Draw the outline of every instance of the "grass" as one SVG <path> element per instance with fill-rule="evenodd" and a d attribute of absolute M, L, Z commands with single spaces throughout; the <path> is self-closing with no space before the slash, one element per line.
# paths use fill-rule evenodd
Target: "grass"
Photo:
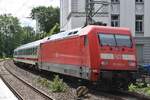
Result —
<path fill-rule="evenodd" d="M 12 59 L 14 58 L 10 58 L 2 57 L 4 58 L 0 58 L 0 60 L 5 60 Z"/>
<path fill-rule="evenodd" d="M 135 84 L 131 84 L 128 89 L 130 90 L 128 91 L 140 93 L 141 95 L 141 93 L 146 95 L 150 96 L 150 84 L 141 83 L 137 83 Z"/>
<path fill-rule="evenodd" d="M 43 78 L 39 77 L 37 80 L 37 82 L 41 84 L 43 86 L 47 88 L 52 92 L 65 92 L 66 91 L 68 87 L 66 83 L 62 81 L 64 80 L 62 79 L 60 79 L 58 75 L 54 75 L 56 76 L 54 77 L 53 81 L 50 81 L 45 78 Z"/>

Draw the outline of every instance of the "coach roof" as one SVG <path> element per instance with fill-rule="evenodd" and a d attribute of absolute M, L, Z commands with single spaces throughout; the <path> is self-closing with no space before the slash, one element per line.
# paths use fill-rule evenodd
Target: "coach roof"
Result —
<path fill-rule="evenodd" d="M 42 43 L 46 41 L 47 41 L 48 37 L 44 38 L 40 40 L 35 41 L 30 43 L 25 44 L 21 46 L 20 46 L 13 51 L 24 49 L 27 48 L 31 48 L 36 47 L 40 45 L 40 43 Z"/>

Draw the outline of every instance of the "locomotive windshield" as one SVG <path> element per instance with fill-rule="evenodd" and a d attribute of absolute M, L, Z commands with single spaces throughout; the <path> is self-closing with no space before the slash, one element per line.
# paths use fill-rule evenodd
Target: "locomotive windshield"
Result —
<path fill-rule="evenodd" d="M 101 45 L 107 45 L 112 46 L 116 46 L 116 44 L 115 39 L 113 34 L 99 34 L 100 42 L 101 40 Z"/>
<path fill-rule="evenodd" d="M 131 41 L 130 36 L 124 35 L 115 35 L 117 46 L 122 46 L 131 47 Z"/>
<path fill-rule="evenodd" d="M 110 34 L 104 34 L 103 33 L 99 34 L 100 45 L 101 44 L 103 46 L 108 46 L 106 45 L 111 46 L 120 46 L 131 47 L 132 45 L 130 36 L 126 35 L 122 35 Z"/>

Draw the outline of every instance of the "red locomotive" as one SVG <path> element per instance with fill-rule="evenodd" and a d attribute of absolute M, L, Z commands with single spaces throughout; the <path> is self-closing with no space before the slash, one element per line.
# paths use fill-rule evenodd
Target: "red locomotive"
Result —
<path fill-rule="evenodd" d="M 61 32 L 55 35 L 30 43 L 24 45 L 19 47 L 14 50 L 14 59 L 15 63 L 24 63 L 34 65 L 40 69 L 54 72 L 84 79 L 91 81 L 97 82 L 102 81 L 101 83 L 107 84 L 114 84 L 118 86 L 122 85 L 122 84 L 127 86 L 130 82 L 135 80 L 134 76 L 136 75 L 137 68 L 136 57 L 136 53 L 135 44 L 133 38 L 132 38 L 130 30 L 126 28 L 117 28 L 105 26 L 100 26 L 90 25 L 83 28 L 73 30 L 65 32 Z"/>

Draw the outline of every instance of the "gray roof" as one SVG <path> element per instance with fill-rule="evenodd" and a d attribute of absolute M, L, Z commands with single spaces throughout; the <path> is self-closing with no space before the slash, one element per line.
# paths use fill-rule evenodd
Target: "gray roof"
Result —
<path fill-rule="evenodd" d="M 14 51 L 26 48 L 30 48 L 33 47 L 31 48 L 39 46 L 41 42 L 42 43 L 46 41 L 47 41 L 48 37 L 47 37 L 45 38 L 44 38 L 40 40 L 35 41 L 30 43 L 25 44 L 15 49 Z"/>

